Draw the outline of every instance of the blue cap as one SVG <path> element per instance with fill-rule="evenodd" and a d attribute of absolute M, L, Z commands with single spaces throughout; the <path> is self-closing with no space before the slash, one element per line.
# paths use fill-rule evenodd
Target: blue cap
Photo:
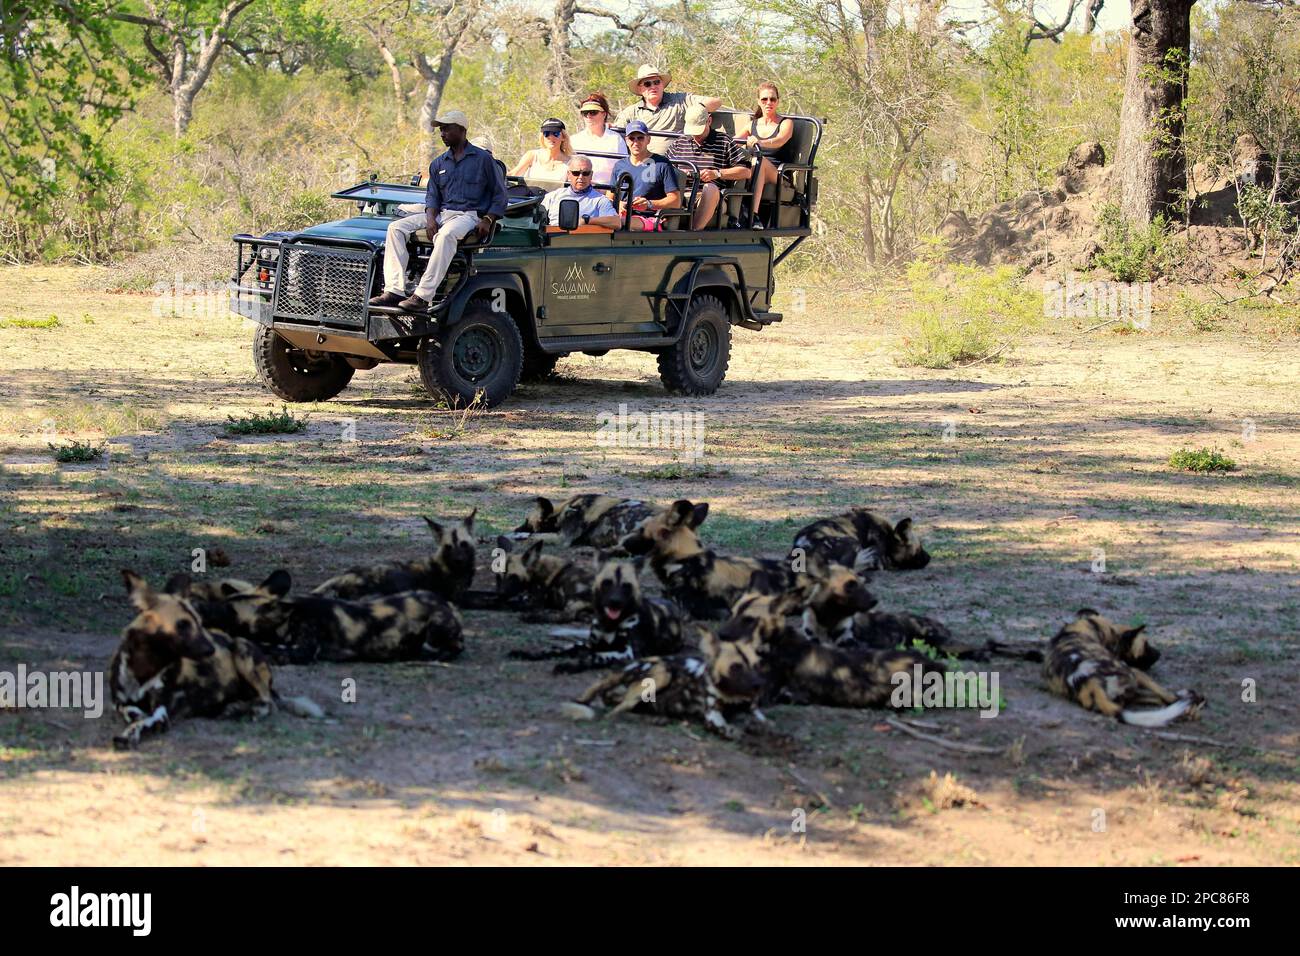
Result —
<path fill-rule="evenodd" d="M 632 120 L 627 123 L 624 132 L 624 137 L 637 132 L 649 135 L 649 129 L 643 121 L 637 120 Z"/>

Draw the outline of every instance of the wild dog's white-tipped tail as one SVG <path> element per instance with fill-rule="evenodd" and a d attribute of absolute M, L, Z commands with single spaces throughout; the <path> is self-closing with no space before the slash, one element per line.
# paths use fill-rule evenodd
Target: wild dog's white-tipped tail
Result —
<path fill-rule="evenodd" d="M 278 704 L 289 713 L 301 718 L 322 719 L 326 716 L 321 707 L 307 697 L 281 697 L 276 700 Z"/>
<path fill-rule="evenodd" d="M 1181 718 L 1200 705 L 1200 697 L 1188 695 L 1163 708 L 1152 710 L 1123 710 L 1120 715 L 1121 722 L 1132 725 L 1149 728 L 1163 727 Z"/>
<path fill-rule="evenodd" d="M 586 705 L 571 701 L 567 701 L 560 704 L 560 712 L 565 716 L 576 721 L 583 721 L 595 719 L 596 713 L 594 709 Z"/>

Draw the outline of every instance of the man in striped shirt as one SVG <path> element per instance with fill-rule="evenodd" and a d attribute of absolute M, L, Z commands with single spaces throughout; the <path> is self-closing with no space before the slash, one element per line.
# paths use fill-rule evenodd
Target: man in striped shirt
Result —
<path fill-rule="evenodd" d="M 744 147 L 730 138 L 724 131 L 711 129 L 711 114 L 702 104 L 692 104 L 687 107 L 684 131 L 687 135 L 675 140 L 668 151 L 668 159 L 675 163 L 690 161 L 698 167 L 701 186 L 691 225 L 694 230 L 702 229 L 712 218 L 720 200 L 721 192 L 727 182 L 748 181 L 754 171 Z"/>

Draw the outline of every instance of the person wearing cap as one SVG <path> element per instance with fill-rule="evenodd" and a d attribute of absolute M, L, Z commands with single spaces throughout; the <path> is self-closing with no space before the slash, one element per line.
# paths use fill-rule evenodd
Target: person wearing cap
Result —
<path fill-rule="evenodd" d="M 614 125 L 625 129 L 630 121 L 639 120 L 652 132 L 664 131 L 678 133 L 683 131 L 686 107 L 693 103 L 702 104 L 710 113 L 721 107 L 721 99 L 691 93 L 667 91 L 673 75 L 648 64 L 644 64 L 639 67 L 630 87 L 631 91 L 639 99 L 620 110 Z M 655 137 L 651 145 L 652 151 L 661 152 L 666 150 L 671 137 Z"/>
<path fill-rule="evenodd" d="M 545 120 L 540 127 L 539 147 L 527 151 L 511 172 L 511 176 L 520 176 L 528 179 L 560 184 L 565 181 L 568 164 L 572 157 L 573 153 L 566 127 L 562 120 L 553 117 Z"/>
<path fill-rule="evenodd" d="M 595 182 L 603 186 L 611 183 L 612 170 L 619 157 L 627 155 L 627 148 L 622 136 L 607 126 L 610 112 L 608 101 L 603 93 L 598 91 L 587 94 L 579 105 L 579 111 L 586 128 L 571 135 L 571 144 L 575 153 L 599 153 L 616 155 L 591 156 Z"/>
<path fill-rule="evenodd" d="M 469 143 L 466 137 L 469 121 L 462 111 L 449 111 L 437 117 L 432 125 L 438 128 L 447 150 L 434 158 L 430 165 L 423 213 L 396 219 L 388 227 L 385 241 L 384 292 L 368 301 L 374 306 L 396 306 L 405 311 L 427 312 L 435 293 L 445 277 L 459 241 L 471 233 L 481 242 L 490 237 L 494 222 L 504 215 L 507 205 L 504 177 L 492 153 Z M 412 295 L 406 296 L 408 239 L 421 228 L 426 228 L 434 246 L 428 264 Z"/>
<path fill-rule="evenodd" d="M 593 164 L 591 158 L 577 154 L 570 162 L 568 169 L 568 184 L 546 194 L 542 202 L 543 208 L 547 209 L 550 224 L 558 226 L 559 205 L 562 200 L 573 199 L 579 203 L 580 224 L 594 225 L 612 229 L 619 228 L 621 221 L 613 204 L 602 192 L 593 188 Z"/>
<path fill-rule="evenodd" d="M 702 104 L 696 103 L 687 107 L 683 133 L 688 134 L 674 141 L 668 151 L 668 159 L 674 163 L 691 162 L 698 168 L 701 187 L 691 224 L 692 229 L 703 229 L 716 211 L 725 183 L 749 180 L 753 171 L 744 147 L 720 130 L 711 129 L 712 115 Z M 758 196 L 750 207 L 756 209 Z"/>
<path fill-rule="evenodd" d="M 617 162 L 613 171 L 613 184 L 616 191 L 619 180 L 625 175 L 632 177 L 633 189 L 631 204 L 634 214 L 630 222 L 634 230 L 652 231 L 659 226 L 653 215 L 659 210 L 681 207 L 681 192 L 676 170 L 665 157 L 649 151 L 649 131 L 644 123 L 635 119 L 627 124 L 624 135 L 630 156 Z M 618 211 L 621 216 L 626 210 L 621 204 Z M 619 202 L 617 194 L 611 192 L 611 198 Z"/>

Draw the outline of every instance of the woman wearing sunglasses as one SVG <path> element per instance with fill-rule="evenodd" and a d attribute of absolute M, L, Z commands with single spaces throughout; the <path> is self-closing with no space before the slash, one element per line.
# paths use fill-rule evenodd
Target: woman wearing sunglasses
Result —
<path fill-rule="evenodd" d="M 790 119 L 779 114 L 780 94 L 775 84 L 769 81 L 761 84 L 757 92 L 758 104 L 751 116 L 750 131 L 743 137 L 747 146 L 760 150 L 761 157 L 751 182 L 751 187 L 760 199 L 765 186 L 770 184 L 775 186 L 778 180 L 777 164 L 784 162 L 794 162 L 796 145 L 792 141 L 794 124 Z"/>
<path fill-rule="evenodd" d="M 574 153 L 613 153 L 615 157 L 590 156 L 596 182 L 603 185 L 610 185 L 612 171 L 618 157 L 627 155 L 627 148 L 622 136 L 608 127 L 609 105 L 603 93 L 597 91 L 588 94 L 578 106 L 586 129 L 575 132 L 570 138 Z"/>
<path fill-rule="evenodd" d="M 524 177 L 530 183 L 563 185 L 566 180 L 568 165 L 574 154 L 565 125 L 559 118 L 547 118 L 540 127 L 540 147 L 526 152 L 510 175 Z"/>

